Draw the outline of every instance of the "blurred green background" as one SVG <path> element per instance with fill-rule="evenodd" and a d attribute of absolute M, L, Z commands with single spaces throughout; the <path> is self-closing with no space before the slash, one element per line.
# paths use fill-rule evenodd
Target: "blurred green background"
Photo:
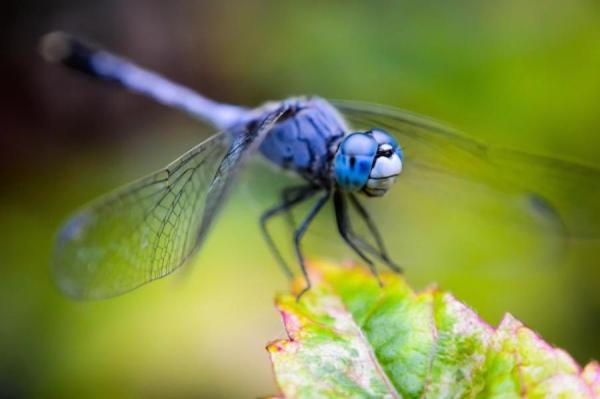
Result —
<path fill-rule="evenodd" d="M 42 62 L 37 54 L 37 38 L 48 30 L 61 29 L 86 36 L 217 99 L 249 105 L 300 93 L 384 103 L 432 116 L 491 143 L 600 165 L 600 5 L 595 1 L 410 2 L 146 1 L 60 1 L 10 1 L 3 3 L 0 30 L 2 34 L 0 116 L 0 388 L 1 397 L 254 397 L 276 392 L 266 351 L 266 342 L 285 335 L 271 301 L 275 292 L 286 289 L 286 280 L 262 242 L 257 225 L 259 211 L 275 202 L 274 172 L 259 163 L 248 170 L 192 267 L 114 300 L 74 303 L 57 292 L 48 269 L 54 231 L 69 212 L 91 198 L 163 165 L 211 133 L 209 129 L 190 118 L 114 88 L 104 86 Z M 568 350 L 581 363 L 600 356 L 600 245 L 596 242 L 565 242 L 496 217 L 487 219 L 468 207 L 439 209 L 422 197 L 409 212 L 396 204 L 406 203 L 401 188 L 372 207 L 396 259 L 405 266 L 407 278 L 418 289 L 435 282 L 475 308 L 489 323 L 496 324 L 509 311 L 552 343 Z M 353 258 L 335 235 L 331 210 L 321 216 L 307 237 L 307 253 L 340 261 Z M 283 222 L 275 227 L 280 243 L 285 246 L 288 232 Z"/>

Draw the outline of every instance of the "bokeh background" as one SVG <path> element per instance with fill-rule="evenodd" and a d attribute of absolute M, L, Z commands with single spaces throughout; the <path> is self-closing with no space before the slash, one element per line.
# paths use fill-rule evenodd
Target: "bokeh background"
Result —
<path fill-rule="evenodd" d="M 421 1 L 417 2 L 141 1 L 4 1 L 0 18 L 0 182 L 0 397 L 254 397 L 276 392 L 265 347 L 268 341 L 285 335 L 272 304 L 274 293 L 286 289 L 286 280 L 262 242 L 256 222 L 260 210 L 274 203 L 277 173 L 259 163 L 248 169 L 200 254 L 183 271 L 121 297 L 98 302 L 76 303 L 62 296 L 54 286 L 48 267 L 55 229 L 72 209 L 100 194 L 163 165 L 212 132 L 187 116 L 44 63 L 37 54 L 37 39 L 48 30 L 60 29 L 83 35 L 219 100 L 250 105 L 299 93 L 390 104 L 443 120 L 487 142 L 600 165 L 600 7 L 597 1 L 576 0 L 472 2 Z M 594 241 L 566 243 L 499 217 L 485 218 L 469 207 L 443 209 L 421 197 L 418 205 L 405 210 L 406 201 L 396 193 L 376 203 L 373 211 L 410 282 L 419 289 L 435 282 L 475 309 L 494 326 L 509 311 L 554 344 L 567 349 L 581 363 L 600 356 L 600 245 Z M 353 258 L 337 238 L 329 209 L 309 232 L 306 247 L 311 256 L 342 261 Z M 289 232 L 284 224 L 273 225 L 280 243 L 285 247 Z"/>

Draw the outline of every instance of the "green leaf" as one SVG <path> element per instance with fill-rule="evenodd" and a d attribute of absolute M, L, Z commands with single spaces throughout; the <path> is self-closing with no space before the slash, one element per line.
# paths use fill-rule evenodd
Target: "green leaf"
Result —
<path fill-rule="evenodd" d="M 498 328 L 493 328 L 480 319 L 475 312 L 449 294 L 433 287 L 416 294 L 399 275 L 383 274 L 383 289 L 365 268 L 335 266 L 319 262 L 309 268 L 313 287 L 297 303 L 295 294 L 301 289 L 301 281 L 296 281 L 294 293 L 278 295 L 276 302 L 287 331 L 288 339 L 275 341 L 268 346 L 277 382 L 284 398 L 382 397 L 397 398 L 587 398 L 600 397 L 600 366 L 594 361 L 582 370 L 567 353 L 544 342 L 538 335 L 507 313 Z"/>

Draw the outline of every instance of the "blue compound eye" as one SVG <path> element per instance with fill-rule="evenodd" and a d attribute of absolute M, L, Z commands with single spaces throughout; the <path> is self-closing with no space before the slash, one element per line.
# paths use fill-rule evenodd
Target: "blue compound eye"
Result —
<path fill-rule="evenodd" d="M 380 147 L 385 144 L 389 144 L 394 152 L 399 156 L 402 161 L 403 155 L 402 150 L 395 139 L 389 133 L 382 129 L 377 128 L 370 131 L 369 133 L 377 142 Z"/>
<path fill-rule="evenodd" d="M 370 134 L 364 133 L 353 133 L 344 138 L 337 151 L 335 159 L 335 176 L 338 184 L 344 191 L 358 191 L 364 187 L 368 180 L 374 160 L 377 154 L 378 147 L 378 143 Z"/>
<path fill-rule="evenodd" d="M 376 140 L 379 145 L 384 144 L 389 144 L 393 147 L 396 148 L 398 145 L 396 141 L 388 132 L 384 130 L 379 128 L 375 128 L 370 131 L 369 134 Z"/>

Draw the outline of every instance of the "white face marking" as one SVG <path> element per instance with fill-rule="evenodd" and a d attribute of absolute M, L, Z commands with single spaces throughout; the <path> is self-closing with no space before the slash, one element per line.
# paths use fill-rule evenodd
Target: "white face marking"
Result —
<path fill-rule="evenodd" d="M 382 144 L 379 146 L 379 150 L 384 151 L 389 151 L 393 150 L 393 147 L 389 144 Z"/>
<path fill-rule="evenodd" d="M 366 186 L 368 188 L 380 190 L 389 190 L 395 181 L 395 176 L 391 177 L 378 179 L 368 179 Z"/>
<path fill-rule="evenodd" d="M 389 158 L 387 157 L 381 156 L 376 159 L 375 163 L 372 168 L 369 176 L 370 178 L 379 179 L 393 176 L 397 175 L 401 172 L 402 168 L 402 162 L 397 154 L 393 153 Z"/>
<path fill-rule="evenodd" d="M 365 187 L 365 189 L 370 195 L 377 196 L 382 196 L 391 188 L 395 181 L 396 177 L 402 170 L 402 162 L 398 155 L 394 153 L 389 157 L 381 156 L 376 159 Z M 380 148 L 384 146 L 383 144 Z"/>

